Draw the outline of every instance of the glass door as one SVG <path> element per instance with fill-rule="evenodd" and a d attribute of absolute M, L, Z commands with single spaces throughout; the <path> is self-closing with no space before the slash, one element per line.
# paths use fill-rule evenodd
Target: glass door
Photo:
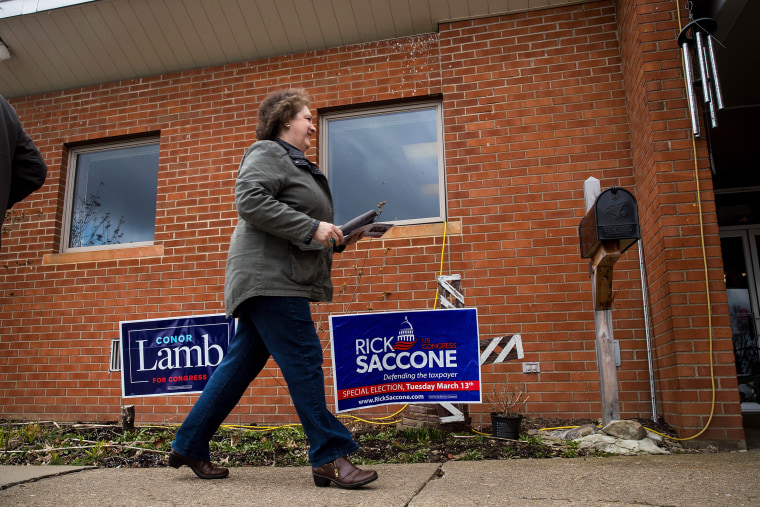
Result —
<path fill-rule="evenodd" d="M 739 388 L 742 402 L 758 402 L 757 388 L 760 384 L 760 347 L 757 330 L 760 329 L 760 312 L 758 308 L 758 296 L 760 292 L 760 265 L 758 261 L 760 249 L 760 226 L 750 226 L 748 227 L 732 227 L 721 229 L 721 244 L 725 278 Z"/>

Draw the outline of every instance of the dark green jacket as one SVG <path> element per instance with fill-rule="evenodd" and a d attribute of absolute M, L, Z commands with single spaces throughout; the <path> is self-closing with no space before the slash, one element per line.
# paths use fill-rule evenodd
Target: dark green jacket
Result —
<path fill-rule="evenodd" d="M 333 204 L 326 177 L 297 150 L 290 148 L 291 156 L 285 146 L 275 141 L 258 141 L 247 150 L 240 164 L 236 184 L 236 202 L 239 220 L 231 240 L 226 269 L 225 292 L 225 307 L 228 316 L 236 315 L 238 306 L 247 299 L 256 296 L 292 296 L 305 297 L 313 301 L 331 301 L 333 292 L 330 274 L 333 249 L 325 247 L 312 239 L 319 221 L 333 222 Z"/>

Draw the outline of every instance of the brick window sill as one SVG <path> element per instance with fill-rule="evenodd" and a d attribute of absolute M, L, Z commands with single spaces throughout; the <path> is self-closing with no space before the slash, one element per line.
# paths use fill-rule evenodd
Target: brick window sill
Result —
<path fill-rule="evenodd" d="M 163 256 L 163 245 L 146 246 L 121 248 L 116 248 L 79 252 L 71 252 L 55 254 L 47 254 L 43 256 L 42 265 L 48 265 L 67 264 L 104 261 L 109 260 L 128 259 Z"/>
<path fill-rule="evenodd" d="M 382 240 L 391 239 L 396 239 L 422 237 L 442 237 L 444 233 L 444 223 L 431 223 L 429 224 L 409 225 L 393 227 L 381 238 Z M 446 235 L 461 234 L 461 221 L 446 223 Z"/>
<path fill-rule="evenodd" d="M 163 245 L 158 245 L 97 250 L 81 252 L 72 252 L 43 255 L 42 265 L 50 265 L 71 264 L 111 260 L 128 259 L 163 256 Z M 409 225 L 391 228 L 382 239 L 399 239 L 421 237 L 436 237 L 443 236 L 444 230 L 444 223 L 433 223 L 429 224 Z M 446 235 L 461 234 L 461 222 L 449 222 L 446 227 Z"/>

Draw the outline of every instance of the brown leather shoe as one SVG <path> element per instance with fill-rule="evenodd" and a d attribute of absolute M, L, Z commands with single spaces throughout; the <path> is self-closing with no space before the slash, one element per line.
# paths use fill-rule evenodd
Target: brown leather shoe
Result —
<path fill-rule="evenodd" d="M 377 479 L 379 475 L 374 471 L 362 470 L 353 465 L 346 457 L 341 457 L 312 470 L 315 484 L 319 487 L 328 487 L 331 481 L 342 488 L 351 489 L 359 488 Z"/>
<path fill-rule="evenodd" d="M 226 478 L 229 474 L 228 468 L 216 467 L 209 461 L 197 461 L 182 455 L 173 450 L 169 453 L 169 465 L 174 468 L 178 468 L 184 465 L 189 466 L 198 477 L 202 479 L 217 479 Z"/>

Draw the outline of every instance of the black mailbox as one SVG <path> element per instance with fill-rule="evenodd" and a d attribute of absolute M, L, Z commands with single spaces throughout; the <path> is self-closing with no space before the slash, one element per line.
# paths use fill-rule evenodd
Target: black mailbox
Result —
<path fill-rule="evenodd" d="M 640 239 L 640 230 L 637 203 L 633 195 L 625 189 L 613 187 L 599 194 L 593 205 L 581 221 L 579 227 L 581 258 L 591 258 L 601 242 L 610 241 L 620 241 L 620 252 L 624 251 Z"/>

